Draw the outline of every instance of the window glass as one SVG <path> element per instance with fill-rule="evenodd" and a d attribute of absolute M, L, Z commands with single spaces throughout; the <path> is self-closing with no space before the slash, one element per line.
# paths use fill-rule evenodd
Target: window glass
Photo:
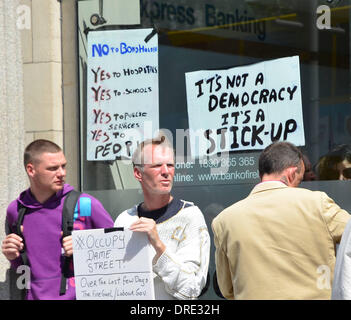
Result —
<path fill-rule="evenodd" d="M 313 190 L 324 190 L 341 206 L 351 212 L 350 190 L 351 168 L 350 45 L 350 2 L 345 0 L 326 1 L 274 0 L 140 0 L 140 24 L 130 28 L 157 28 L 159 40 L 159 116 L 160 128 L 166 129 L 172 134 L 174 147 L 186 156 L 177 163 L 173 194 L 183 199 L 195 202 L 203 211 L 212 237 L 210 225 L 213 217 L 226 207 L 247 196 L 259 179 L 257 168 L 259 151 L 231 152 L 226 160 L 230 170 L 224 174 L 212 174 L 210 170 L 218 165 L 219 158 L 201 162 L 188 156 L 189 147 L 186 133 L 189 128 L 185 79 L 185 73 L 200 70 L 220 70 L 284 57 L 299 56 L 302 103 L 305 143 L 302 150 L 305 155 L 306 165 L 309 169 L 301 186 Z M 78 22 L 81 129 L 81 143 L 82 189 L 98 197 L 114 218 L 121 212 L 142 200 L 142 192 L 133 176 L 132 167 L 120 161 L 86 161 L 86 101 L 87 91 L 86 84 L 87 68 L 86 35 L 90 28 L 103 30 L 124 29 L 129 27 L 107 22 L 97 27 L 90 24 L 91 15 L 98 13 L 103 16 L 102 1 L 78 1 Z M 210 276 L 214 274 L 214 246 L 211 252 Z M 217 299 L 212 286 L 204 298 Z"/>

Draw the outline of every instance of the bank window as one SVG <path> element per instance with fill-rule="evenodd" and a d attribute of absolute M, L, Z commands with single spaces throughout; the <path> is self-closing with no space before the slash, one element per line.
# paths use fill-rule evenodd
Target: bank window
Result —
<path fill-rule="evenodd" d="M 175 137 L 182 137 L 172 141 L 176 150 L 181 144 L 184 157 L 176 163 L 176 172 L 173 192 L 175 196 L 195 202 L 204 213 L 209 227 L 214 216 L 227 206 L 247 196 L 259 179 L 257 167 L 260 150 L 239 150 L 229 152 L 228 157 L 200 160 L 188 157 L 190 148 L 187 132 L 189 128 L 189 119 L 186 80 L 185 75 L 197 71 L 224 70 L 277 59 L 297 56 L 299 60 L 302 115 L 305 142 L 301 149 L 305 155 L 306 175 L 302 186 L 314 190 L 324 190 L 341 206 L 347 210 L 351 209 L 348 193 L 350 186 L 347 180 L 351 178 L 351 169 L 350 46 L 350 2 L 345 0 L 335 1 L 309 1 L 239 0 L 235 1 L 215 0 L 200 1 L 182 0 L 140 0 L 138 8 L 139 22 L 133 25 L 123 25 L 113 21 L 113 16 L 107 2 L 97 1 L 78 1 L 78 22 L 81 128 L 81 181 L 82 189 L 97 196 L 114 216 L 143 199 L 138 182 L 134 178 L 131 166 L 118 159 L 111 161 L 87 161 L 87 125 L 86 120 L 87 90 L 87 34 L 93 30 L 119 30 L 149 28 L 157 30 L 158 39 L 159 127 L 166 129 Z M 92 17 L 95 13 L 98 20 L 109 14 L 107 22 L 93 26 Z M 228 172 L 217 173 L 213 170 L 224 164 L 228 166 Z M 283 81 L 287 74 L 277 72 Z M 210 274 L 215 270 L 211 261 Z M 204 116 L 199 112 L 199 119 Z"/>

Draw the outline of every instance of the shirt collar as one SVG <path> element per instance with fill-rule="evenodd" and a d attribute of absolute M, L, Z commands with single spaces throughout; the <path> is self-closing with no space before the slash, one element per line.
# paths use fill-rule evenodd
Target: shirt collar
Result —
<path fill-rule="evenodd" d="M 289 187 L 284 183 L 282 181 L 276 180 L 271 180 L 269 181 L 265 181 L 258 184 L 254 187 L 250 194 L 252 194 L 268 190 L 272 189 L 287 188 Z"/>

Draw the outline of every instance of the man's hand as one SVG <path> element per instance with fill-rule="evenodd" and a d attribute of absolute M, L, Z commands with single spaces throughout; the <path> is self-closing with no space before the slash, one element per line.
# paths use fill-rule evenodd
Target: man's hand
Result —
<path fill-rule="evenodd" d="M 162 241 L 160 239 L 157 230 L 155 221 L 152 219 L 141 217 L 135 222 L 130 226 L 130 230 L 138 232 L 146 232 L 148 236 L 148 238 L 152 246 L 155 248 L 156 252 L 156 256 L 154 257 L 154 261 L 158 261 L 157 260 L 162 254 L 166 249 L 166 247 Z"/>
<path fill-rule="evenodd" d="M 13 233 L 7 235 L 5 239 L 3 240 L 2 245 L 2 252 L 9 261 L 13 260 L 20 256 L 20 251 L 24 248 L 23 239 L 17 235 Z M 21 227 L 22 229 L 23 231 L 23 227 Z"/>
<path fill-rule="evenodd" d="M 63 246 L 65 256 L 69 257 L 72 256 L 73 252 L 73 245 L 72 236 L 67 236 L 62 239 L 62 248 Z"/>

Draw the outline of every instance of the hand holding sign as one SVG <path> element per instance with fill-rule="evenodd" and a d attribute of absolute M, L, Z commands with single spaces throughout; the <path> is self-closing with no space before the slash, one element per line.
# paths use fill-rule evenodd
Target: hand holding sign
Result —
<path fill-rule="evenodd" d="M 147 235 L 151 245 L 153 246 L 156 252 L 156 256 L 152 259 L 155 261 L 159 258 L 166 249 L 166 247 L 162 241 L 160 240 L 156 226 L 156 222 L 152 219 L 141 217 L 129 227 L 131 231 L 140 232 L 145 232 Z"/>

